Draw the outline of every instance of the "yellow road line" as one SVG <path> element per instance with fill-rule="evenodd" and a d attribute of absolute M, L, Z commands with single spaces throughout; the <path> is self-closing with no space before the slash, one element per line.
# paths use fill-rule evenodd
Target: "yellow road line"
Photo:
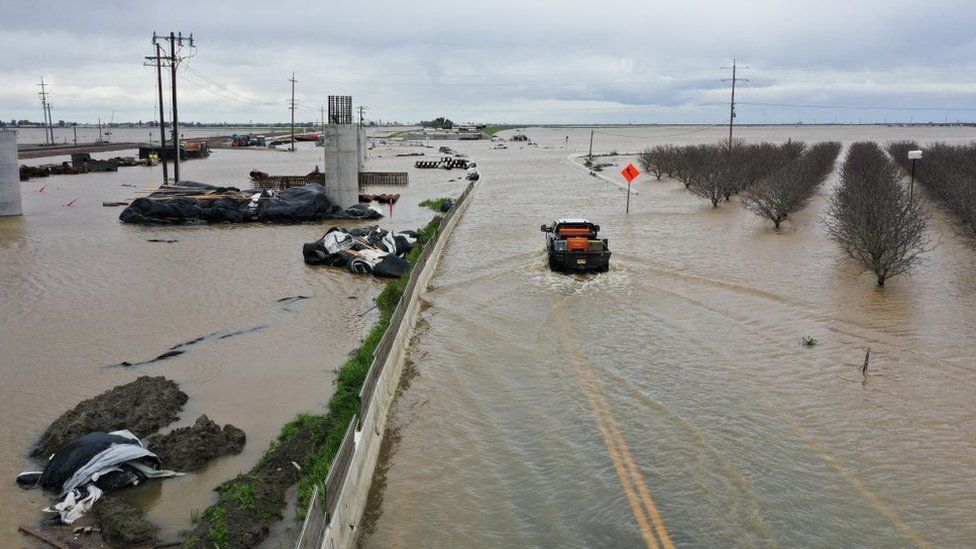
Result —
<path fill-rule="evenodd" d="M 824 445 L 791 417 L 777 406 L 772 404 L 766 393 L 760 389 L 755 392 L 763 396 L 768 406 L 776 412 L 784 422 L 788 424 L 793 431 L 811 447 L 815 449 L 828 464 L 832 467 L 877 510 L 916 544 L 920 548 L 928 549 L 932 546 L 918 532 L 905 522 L 903 518 L 896 511 L 867 488 L 854 473 L 833 456 Z"/>
<path fill-rule="evenodd" d="M 609 452 L 619 479 L 625 491 L 647 546 L 656 549 L 660 546 L 653 535 L 655 531 L 665 549 L 675 549 L 651 496 L 645 481 L 614 417 L 603 389 L 593 372 L 594 365 L 578 341 L 575 333 L 559 306 L 555 304 L 553 315 L 559 326 L 565 333 L 569 351 L 573 358 L 586 397 Z M 648 518 L 654 524 L 652 529 L 648 523 Z"/>

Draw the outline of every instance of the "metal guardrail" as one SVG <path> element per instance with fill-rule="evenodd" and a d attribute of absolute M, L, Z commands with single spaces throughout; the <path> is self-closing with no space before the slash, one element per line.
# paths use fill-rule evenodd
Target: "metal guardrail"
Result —
<path fill-rule="evenodd" d="M 358 428 L 358 415 L 354 415 L 347 427 L 345 435 L 335 457 L 334 457 L 325 481 L 325 513 L 326 519 L 324 524 L 328 524 L 333 513 L 347 472 L 355 450 L 354 436 Z"/>

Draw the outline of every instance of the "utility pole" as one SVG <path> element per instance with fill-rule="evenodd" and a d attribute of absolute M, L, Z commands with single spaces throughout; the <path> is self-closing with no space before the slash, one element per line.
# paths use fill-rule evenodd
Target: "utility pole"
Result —
<path fill-rule="evenodd" d="M 321 138 L 322 144 L 324 145 L 326 126 L 325 117 L 324 113 L 325 111 L 325 106 L 320 106 L 320 117 L 322 129 Z"/>
<path fill-rule="evenodd" d="M 52 106 L 50 102 L 48 102 L 47 105 L 48 130 L 50 133 L 51 144 L 54 145 L 55 143 L 55 139 L 53 129 L 53 117 L 51 111 Z"/>
<path fill-rule="evenodd" d="M 38 95 L 40 96 L 42 104 L 42 110 L 44 118 L 45 140 L 45 144 L 53 145 L 53 140 L 49 140 L 49 133 L 50 129 L 48 124 L 49 112 L 47 105 L 47 98 L 46 85 L 41 76 L 41 81 L 39 85 L 41 89 Z"/>
<path fill-rule="evenodd" d="M 733 122 L 736 115 L 735 112 L 735 89 L 737 80 L 748 81 L 747 79 L 737 78 L 737 66 L 736 61 L 734 58 L 732 67 L 723 67 L 723 69 L 732 69 L 732 79 L 723 79 L 722 82 L 727 82 L 731 81 L 731 97 L 730 106 L 729 129 L 729 138 L 728 142 L 730 158 L 731 158 L 733 139 Z M 748 67 L 740 67 L 744 69 L 748 69 Z"/>
<path fill-rule="evenodd" d="M 291 103 L 290 107 L 291 115 L 291 143 L 290 150 L 293 151 L 295 150 L 295 103 L 295 83 L 297 82 L 295 79 L 295 73 L 293 72 L 290 80 L 291 84 Z"/>
<path fill-rule="evenodd" d="M 364 110 L 368 109 L 368 107 L 365 107 L 361 105 L 358 107 L 359 113 L 359 126 L 363 128 L 364 122 L 364 113 L 363 115 Z"/>
<path fill-rule="evenodd" d="M 155 43 L 156 56 L 145 57 L 147 63 L 152 63 L 156 65 L 159 106 L 159 119 L 160 139 L 161 139 L 159 151 L 160 151 L 159 159 L 162 165 L 163 179 L 163 185 L 168 185 L 168 166 L 165 158 L 166 148 L 166 140 L 164 122 L 164 104 L 162 78 L 162 74 L 163 58 L 161 46 L 157 43 Z"/>
<path fill-rule="evenodd" d="M 181 32 L 177 34 L 171 31 L 168 36 L 162 35 L 157 35 L 154 31 L 152 43 L 158 47 L 161 40 L 169 41 L 170 49 L 171 87 L 172 95 L 171 102 L 172 106 L 174 163 L 173 168 L 173 181 L 176 185 L 179 181 L 180 151 L 180 139 L 178 117 L 177 84 L 177 65 L 184 57 L 177 57 L 177 45 L 181 50 L 185 42 L 192 48 L 194 45 L 194 41 L 192 33 L 187 37 L 183 37 Z"/>
<path fill-rule="evenodd" d="M 591 131 L 589 143 L 589 149 L 588 158 L 591 163 L 592 161 L 592 153 L 593 143 L 594 131 L 592 128 Z"/>

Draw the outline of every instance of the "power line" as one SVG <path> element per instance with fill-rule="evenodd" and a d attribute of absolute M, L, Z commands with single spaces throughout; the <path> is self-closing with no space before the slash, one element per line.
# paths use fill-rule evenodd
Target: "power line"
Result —
<path fill-rule="evenodd" d="M 976 112 L 976 108 L 938 107 L 904 107 L 861 105 L 828 105 L 806 104 L 769 103 L 757 102 L 739 102 L 743 105 L 772 107 L 793 108 L 841 109 L 846 110 L 879 110 L 902 111 L 930 111 L 941 112 L 945 111 L 962 112 Z"/>

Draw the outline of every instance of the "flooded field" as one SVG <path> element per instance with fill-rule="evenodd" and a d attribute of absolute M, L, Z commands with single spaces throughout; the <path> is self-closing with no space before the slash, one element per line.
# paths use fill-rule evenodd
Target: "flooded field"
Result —
<path fill-rule="evenodd" d="M 366 547 L 604 547 L 608 546 L 691 547 L 969 547 L 976 538 L 976 366 L 969 346 L 976 329 L 976 253 L 954 232 L 944 212 L 929 207 L 939 244 L 912 276 L 893 279 L 881 290 L 827 238 L 821 219 L 837 178 L 833 174 L 809 206 L 777 231 L 733 201 L 714 209 L 674 180 L 639 179 L 626 217 L 622 189 L 592 176 L 567 157 L 587 151 L 590 129 L 525 129 L 540 146 L 478 152 L 479 165 L 487 175 L 447 247 L 416 338 L 362 539 Z M 600 224 L 614 254 L 610 274 L 595 276 L 557 276 L 546 269 L 539 225 L 564 215 L 583 215 Z M 969 142 L 976 134 L 963 128 L 852 127 L 739 128 L 736 135 L 750 141 L 895 140 Z M 725 128 L 598 128 L 593 151 L 632 153 L 649 144 L 719 141 Z M 857 371 L 869 346 L 873 357 L 866 383 Z M 604 172 L 618 182 L 628 156 Z M 814 348 L 799 345 L 805 335 L 819 340 Z"/>
<path fill-rule="evenodd" d="M 247 432 L 247 444 L 242 454 L 218 460 L 194 474 L 129 490 L 129 496 L 149 508 L 148 517 L 163 526 L 162 540 L 172 540 L 189 525 L 191 509 L 204 509 L 215 500 L 214 486 L 255 464 L 282 425 L 299 411 L 320 411 L 331 394 L 333 373 L 375 319 L 371 300 L 383 282 L 337 269 L 307 267 L 302 260 L 302 244 L 319 238 L 334 222 L 293 225 L 224 225 L 208 227 L 148 227 L 125 225 L 117 221 L 121 208 L 102 207 L 102 203 L 140 195 L 136 190 L 159 185 L 161 168 L 130 167 L 111 173 L 39 178 L 22 184 L 24 217 L 0 219 L 0 398 L 4 420 L 0 430 L 0 476 L 8 482 L 0 508 L 0 547 L 30 545 L 16 530 L 17 524 L 34 525 L 41 519 L 40 509 L 51 502 L 47 493 L 15 489 L 13 481 L 18 472 L 38 467 L 27 458 L 28 450 L 51 421 L 80 401 L 142 375 L 163 375 L 177 382 L 190 399 L 176 427 L 191 424 L 202 413 L 221 424 L 232 423 Z M 183 178 L 217 184 L 247 186 L 247 173 L 253 168 L 276 174 L 303 174 L 322 164 L 321 149 L 303 143 L 295 153 L 254 150 L 218 150 L 208 159 L 183 162 Z M 434 215 L 416 204 L 425 197 L 458 195 L 465 186 L 460 172 L 410 170 L 411 186 L 376 190 L 405 194 L 392 215 L 379 222 L 384 227 L 416 229 Z M 111 365 L 148 360 L 176 344 L 211 334 L 215 335 L 171 359 L 132 369 Z M 368 162 L 371 170 L 402 170 L 413 164 L 413 158 L 393 158 L 400 150 L 378 148 Z M 278 299 L 302 294 L 312 298 L 283 306 Z M 24 161 L 36 165 L 68 158 L 54 157 Z M 93 155 L 97 158 L 128 154 L 122 151 Z M 176 239 L 174 243 L 150 243 L 146 239 Z M 245 331 L 223 339 L 218 336 Z"/>

